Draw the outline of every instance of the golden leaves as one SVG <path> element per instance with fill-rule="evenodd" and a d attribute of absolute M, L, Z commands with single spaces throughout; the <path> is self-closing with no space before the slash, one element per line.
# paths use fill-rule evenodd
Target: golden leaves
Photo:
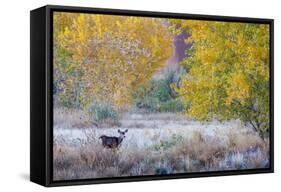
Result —
<path fill-rule="evenodd" d="M 153 74 L 165 65 L 166 61 L 173 53 L 173 46 L 172 35 L 168 32 L 167 27 L 161 19 L 150 18 L 89 14 L 76 14 L 76 17 L 68 21 L 65 27 L 61 28 L 58 35 L 59 43 L 62 47 L 70 52 L 75 66 L 74 70 L 82 75 L 81 80 L 84 87 L 84 91 L 83 95 L 89 99 L 93 98 L 112 103 L 118 106 L 123 106 L 130 103 L 133 90 L 137 89 L 138 85 L 151 78 Z M 59 25 L 65 18 L 69 18 L 69 13 L 59 14 L 61 15 L 55 15 L 54 20 Z"/>
<path fill-rule="evenodd" d="M 234 101 L 232 100 L 236 100 L 242 103 L 244 103 L 247 98 L 249 98 L 250 94 L 250 86 L 244 74 L 240 72 L 241 73 L 235 73 L 230 76 L 227 82 L 228 84 L 228 88 L 227 86 L 226 91 L 228 96 L 226 100 L 226 104 L 229 105 Z"/>
<path fill-rule="evenodd" d="M 233 102 L 237 102 L 241 105 L 249 105 L 248 101 L 254 98 L 261 97 L 261 91 L 258 87 L 268 85 L 269 75 L 269 25 L 261 24 L 223 22 L 192 20 L 184 20 L 174 19 L 170 21 L 177 32 L 181 29 L 182 31 L 186 31 L 191 35 L 185 41 L 192 44 L 192 52 L 190 58 L 186 58 L 186 62 L 189 62 L 191 67 L 187 73 L 182 75 L 182 85 L 177 90 L 182 96 L 185 102 L 189 102 L 191 106 L 188 113 L 194 117 L 201 119 L 209 119 L 214 113 L 220 112 L 224 116 L 225 111 L 233 111 L 227 107 L 232 107 Z M 264 99 L 264 105 L 268 105 L 268 100 Z"/>

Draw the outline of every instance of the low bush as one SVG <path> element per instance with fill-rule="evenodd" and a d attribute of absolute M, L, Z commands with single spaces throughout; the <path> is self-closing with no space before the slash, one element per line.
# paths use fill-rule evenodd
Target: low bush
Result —
<path fill-rule="evenodd" d="M 176 95 L 171 85 L 175 83 L 173 79 L 174 75 L 173 73 L 168 73 L 163 79 L 153 80 L 152 80 L 146 85 L 141 86 L 133 95 L 134 99 L 135 106 L 140 109 L 144 109 L 148 111 L 149 112 L 175 112 L 182 111 L 183 109 L 183 105 L 181 101 Z"/>
<path fill-rule="evenodd" d="M 181 101 L 177 99 L 173 99 L 169 100 L 165 102 L 161 103 L 159 110 L 161 112 L 176 112 L 181 111 L 183 110 L 183 106 Z"/>
<path fill-rule="evenodd" d="M 111 105 L 107 103 L 102 103 L 94 101 L 90 107 L 88 109 L 90 120 L 99 123 L 107 123 L 105 122 L 112 124 L 118 123 L 119 119 L 118 111 Z"/>
<path fill-rule="evenodd" d="M 160 143 L 155 145 L 154 148 L 155 150 L 160 151 L 164 151 L 176 145 L 177 144 L 181 143 L 183 141 L 183 137 L 179 135 L 173 134 L 169 139 L 165 140 L 160 140 Z"/>

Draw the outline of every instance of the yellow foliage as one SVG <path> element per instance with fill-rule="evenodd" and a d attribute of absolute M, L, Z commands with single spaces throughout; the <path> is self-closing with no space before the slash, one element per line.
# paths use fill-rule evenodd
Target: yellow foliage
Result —
<path fill-rule="evenodd" d="M 230 85 L 226 88 L 226 89 L 228 97 L 226 101 L 227 101 L 226 104 L 229 105 L 234 101 L 232 100 L 237 100 L 241 102 L 242 103 L 244 103 L 247 98 L 249 98 L 250 94 L 250 87 L 246 78 L 244 74 L 240 73 L 235 73 L 237 74 L 234 74 L 229 78 L 227 83 Z"/>
<path fill-rule="evenodd" d="M 188 114 L 196 118 L 204 120 L 219 116 L 224 118 L 233 117 L 238 114 L 244 113 L 248 118 L 251 117 L 257 121 L 259 114 L 267 114 L 267 119 L 263 122 L 269 122 L 269 24 L 263 24 L 240 23 L 228 22 L 205 21 L 195 20 L 186 20 L 172 19 L 170 21 L 175 31 L 186 31 L 191 35 L 185 41 L 192 44 L 191 56 L 185 59 L 184 63 L 191 67 L 186 73 L 182 75 L 181 87 L 176 90 L 185 102 L 190 104 Z"/>
<path fill-rule="evenodd" d="M 70 52 L 72 56 L 73 66 L 73 70 L 82 73 L 80 81 L 83 83 L 83 92 L 84 100 L 90 100 L 94 97 L 96 99 L 112 103 L 118 106 L 124 106 L 130 103 L 133 91 L 137 89 L 139 85 L 152 77 L 152 75 L 165 65 L 167 60 L 173 53 L 173 42 L 172 36 L 161 19 L 153 18 L 120 16 L 89 14 L 76 14 L 74 18 L 72 13 L 54 13 L 54 22 L 56 25 L 63 24 L 65 27 L 59 27 L 58 33 L 55 33 L 55 41 L 63 48 Z M 66 19 L 69 23 L 64 23 Z"/>

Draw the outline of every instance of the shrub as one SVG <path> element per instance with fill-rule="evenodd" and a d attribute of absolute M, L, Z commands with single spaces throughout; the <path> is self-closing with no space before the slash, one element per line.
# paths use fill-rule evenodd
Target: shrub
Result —
<path fill-rule="evenodd" d="M 167 140 L 161 140 L 160 143 L 154 146 L 154 149 L 158 151 L 165 151 L 170 148 L 183 141 L 183 137 L 179 135 L 173 134 L 172 137 Z"/>
<path fill-rule="evenodd" d="M 161 103 L 159 110 L 161 112 L 174 112 L 181 111 L 183 110 L 183 106 L 180 100 L 176 99 L 173 99 L 169 100 L 163 103 Z"/>
<path fill-rule="evenodd" d="M 96 122 L 105 122 L 108 120 L 112 120 L 118 122 L 119 118 L 119 116 L 117 110 L 114 109 L 112 105 L 106 103 L 102 103 L 94 101 L 90 107 L 88 108 L 88 112 L 91 120 L 95 121 Z"/>
<path fill-rule="evenodd" d="M 174 73 L 168 73 L 163 79 L 155 80 L 155 79 L 150 81 L 147 86 L 143 85 L 135 92 L 134 97 L 134 102 L 137 108 L 142 109 L 144 109 L 150 112 L 175 112 L 183 110 L 183 105 L 181 101 L 177 97 L 171 85 L 175 83 L 174 77 Z"/>
<path fill-rule="evenodd" d="M 143 97 L 137 98 L 135 99 L 135 103 L 136 107 L 140 109 L 144 109 L 150 112 L 155 112 L 159 111 L 160 107 L 160 103 L 159 99 L 150 95 L 146 93 L 147 94 Z"/>

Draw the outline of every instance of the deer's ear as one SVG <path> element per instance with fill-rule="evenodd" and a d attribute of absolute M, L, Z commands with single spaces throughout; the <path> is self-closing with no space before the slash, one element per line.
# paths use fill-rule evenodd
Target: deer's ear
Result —
<path fill-rule="evenodd" d="M 120 133 L 120 129 L 118 129 L 118 133 Z"/>

